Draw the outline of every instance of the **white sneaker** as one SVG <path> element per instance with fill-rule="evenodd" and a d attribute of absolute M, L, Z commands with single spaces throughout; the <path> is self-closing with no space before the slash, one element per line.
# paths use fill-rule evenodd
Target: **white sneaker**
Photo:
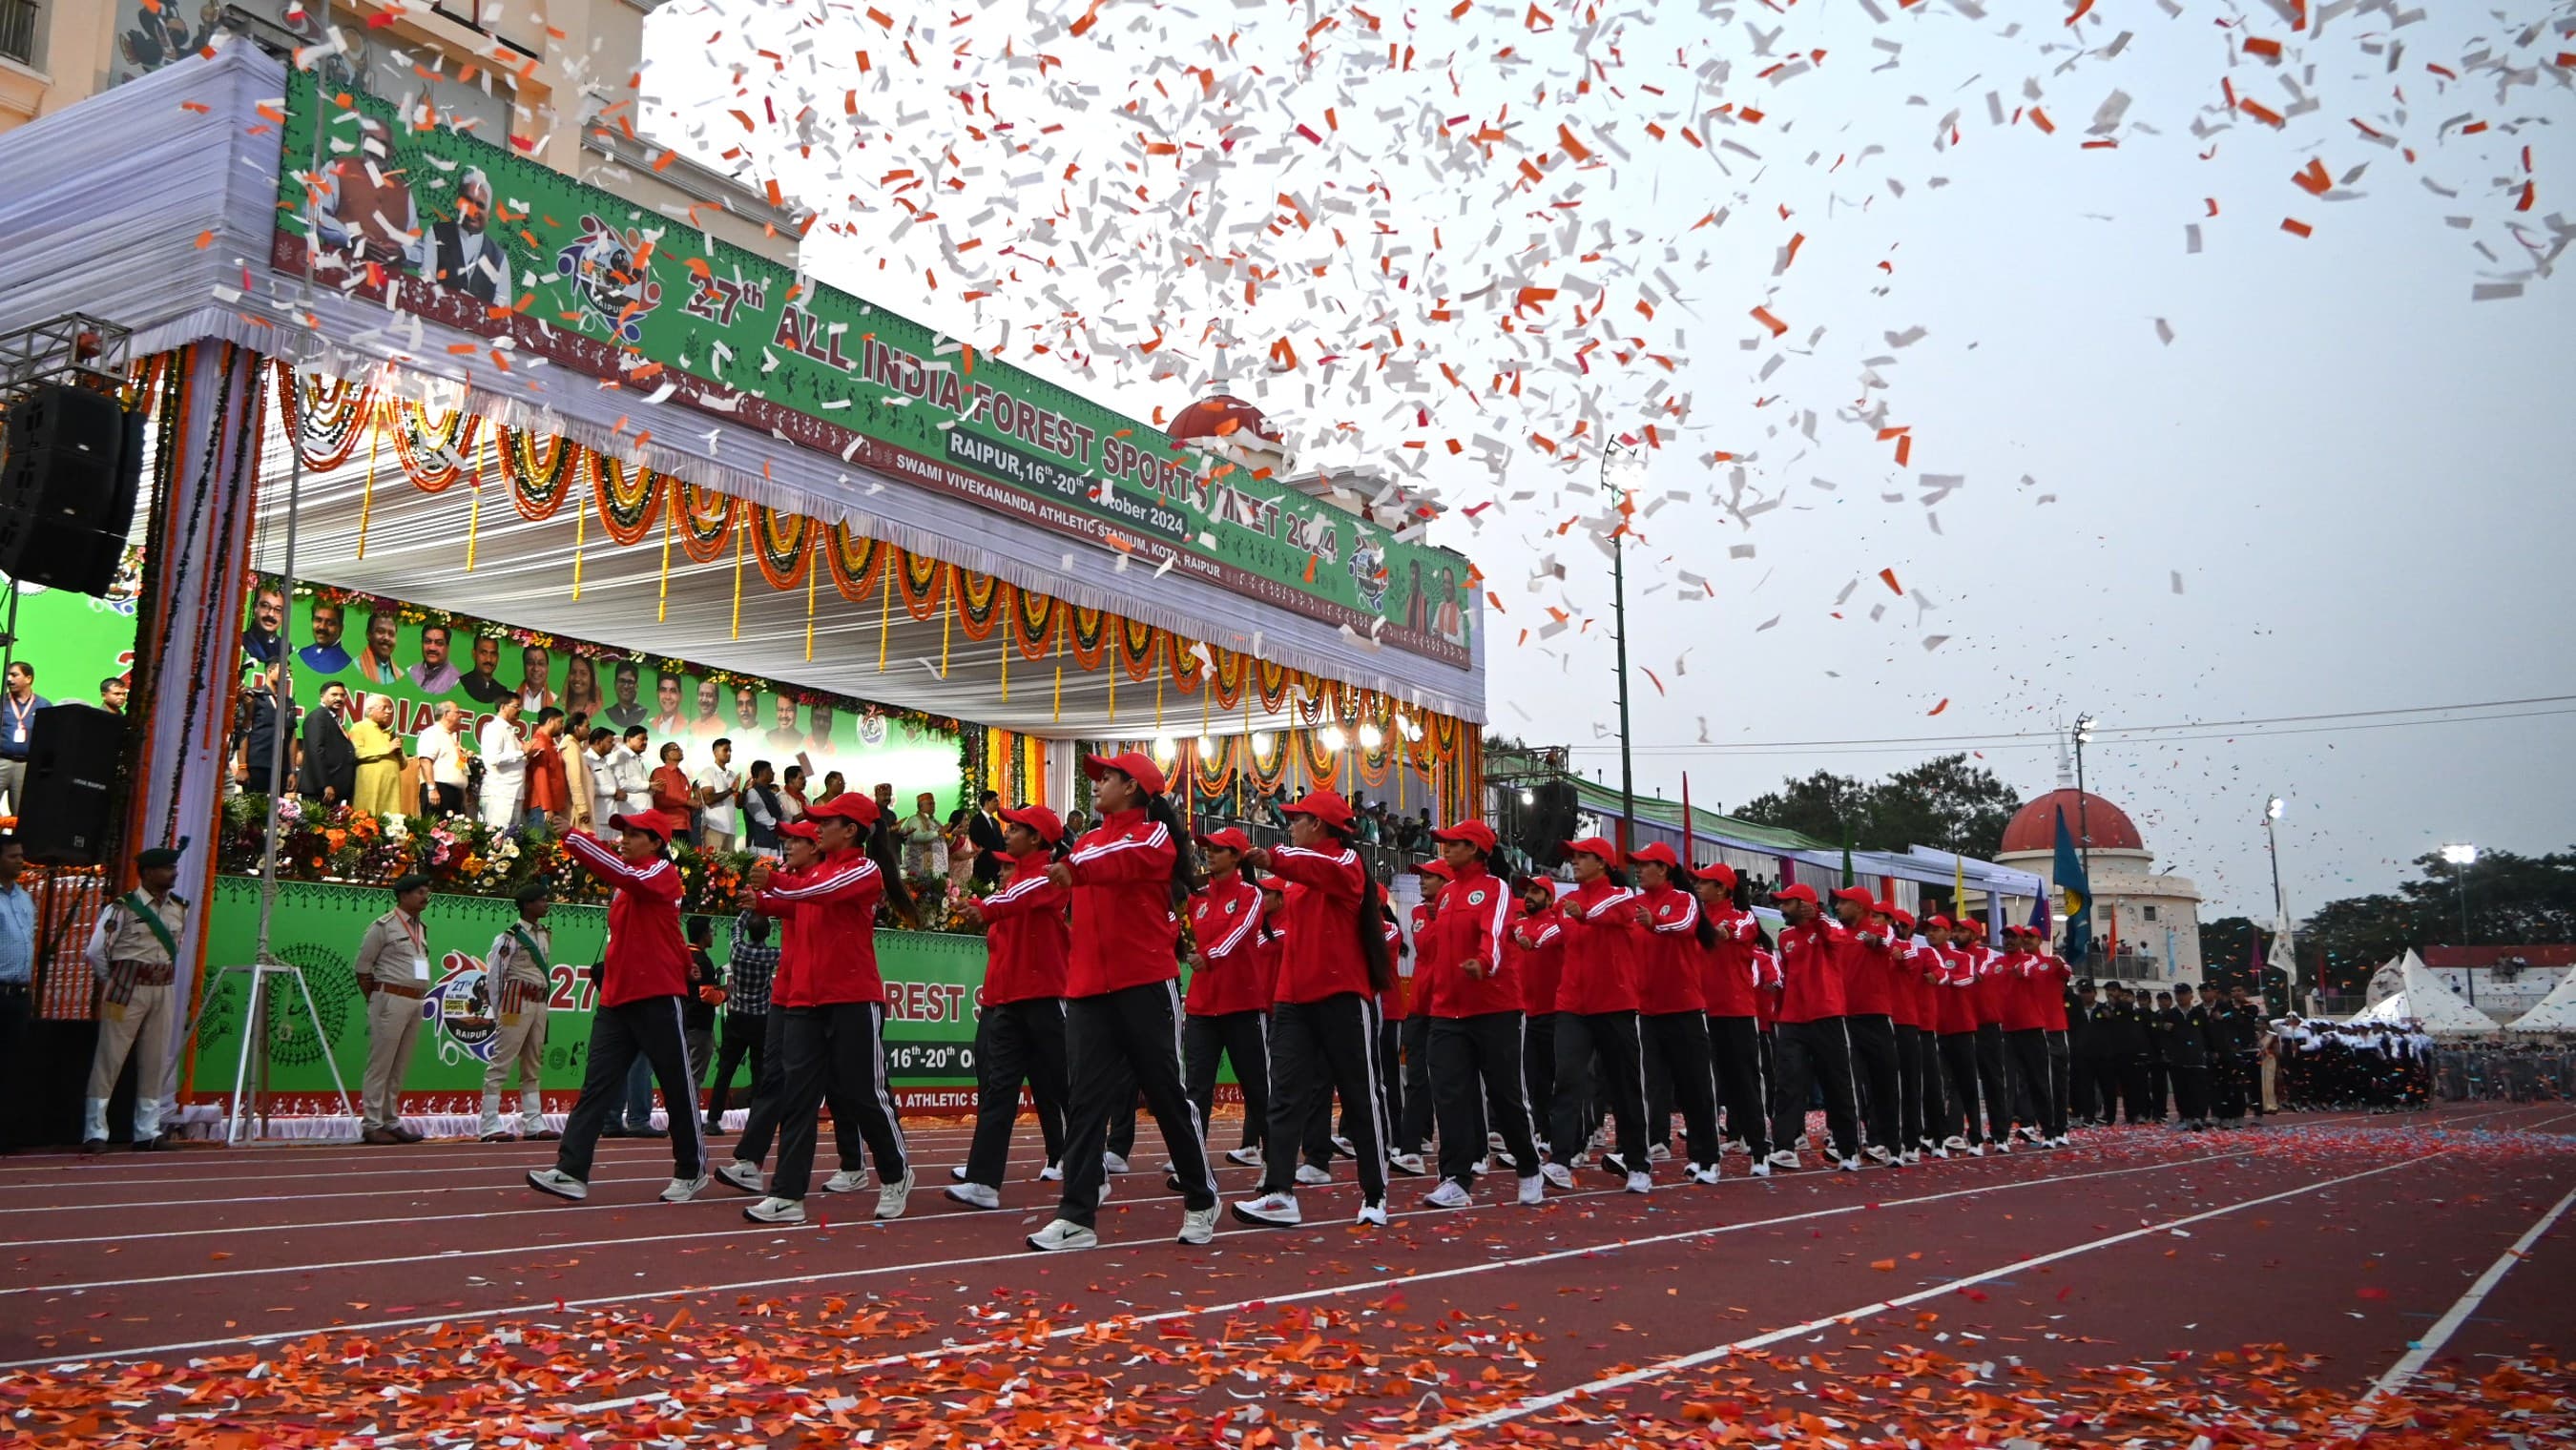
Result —
<path fill-rule="evenodd" d="M 1765 1161 L 1767 1166 L 1781 1171 L 1792 1172 L 1798 1171 L 1801 1165 L 1800 1158 L 1795 1151 L 1788 1149 L 1777 1149 L 1771 1153 Z"/>
<path fill-rule="evenodd" d="M 1890 1165 L 1895 1161 L 1894 1156 L 1883 1146 L 1873 1144 L 1866 1147 L 1864 1152 L 1871 1161 L 1882 1166 Z"/>
<path fill-rule="evenodd" d="M 1422 1200 L 1427 1207 L 1445 1209 L 1460 1209 L 1472 1206 L 1473 1198 L 1468 1189 L 1454 1179 L 1443 1179 L 1436 1188 L 1426 1195 Z"/>
<path fill-rule="evenodd" d="M 1970 1146 L 1963 1136 L 1952 1135 L 1944 1140 L 1942 1146 L 1953 1152 L 1965 1152 Z"/>
<path fill-rule="evenodd" d="M 1240 1221 L 1257 1226 L 1287 1227 L 1298 1226 L 1302 1221 L 1297 1201 L 1292 1193 L 1269 1193 L 1254 1199 L 1237 1202 L 1231 1206 L 1232 1213 Z"/>
<path fill-rule="evenodd" d="M 1932 1150 L 1931 1156 L 1936 1159 L 1947 1160 L 1952 1157 L 1952 1149 L 1945 1143 Z"/>
<path fill-rule="evenodd" d="M 833 1173 L 823 1184 L 823 1190 L 828 1193 L 843 1194 L 861 1191 L 866 1187 L 866 1174 L 864 1169 L 842 1169 Z"/>
<path fill-rule="evenodd" d="M 588 1190 L 586 1182 L 572 1177 L 556 1168 L 530 1171 L 526 1176 L 527 1185 L 544 1193 L 575 1202 L 586 1201 Z"/>
<path fill-rule="evenodd" d="M 1650 1174 L 1640 1171 L 1629 1174 L 1625 1183 L 1625 1191 L 1634 1194 L 1644 1195 L 1651 1191 L 1652 1181 Z"/>
<path fill-rule="evenodd" d="M 1522 1206 L 1541 1206 L 1544 1202 L 1545 1178 L 1540 1174 L 1519 1178 L 1517 1203 Z"/>
<path fill-rule="evenodd" d="M 1123 1175 L 1131 1171 L 1128 1160 L 1120 1155 L 1103 1150 L 1102 1161 L 1105 1172 L 1114 1175 Z"/>
<path fill-rule="evenodd" d="M 736 1159 L 721 1166 L 716 1170 L 716 1177 L 728 1185 L 748 1194 L 766 1195 L 766 1178 L 758 1164 Z"/>
<path fill-rule="evenodd" d="M 802 1201 L 765 1196 L 761 1201 L 744 1208 L 745 1219 L 756 1223 L 776 1225 L 802 1224 L 808 1220 Z"/>
<path fill-rule="evenodd" d="M 1295 1175 L 1295 1182 L 1302 1186 L 1319 1186 L 1329 1184 L 1334 1181 L 1330 1171 L 1310 1163 L 1299 1165 Z"/>
<path fill-rule="evenodd" d="M 1715 1185 L 1721 1181 L 1720 1170 L 1717 1165 L 1693 1165 L 1686 1170 L 1687 1179 L 1694 1183 L 1704 1185 Z"/>
<path fill-rule="evenodd" d="M 916 1176 L 908 1166 L 901 1180 L 886 1183 L 881 1187 L 874 1217 L 880 1220 L 899 1219 L 904 1213 L 910 1192 L 916 1182 Z"/>
<path fill-rule="evenodd" d="M 1492 1171 L 1492 1160 L 1490 1154 L 1480 1156 L 1474 1165 L 1474 1172 L 1480 1176 L 1490 1175 Z"/>
<path fill-rule="evenodd" d="M 1031 1250 L 1042 1252 L 1078 1251 L 1096 1248 L 1099 1242 L 1095 1230 L 1058 1218 L 1035 1234 L 1026 1237 L 1025 1242 Z"/>
<path fill-rule="evenodd" d="M 2060 1135 L 2052 1140 L 2052 1146 L 2061 1149 L 2072 1147 L 2071 1136 L 2067 1135 Z"/>
<path fill-rule="evenodd" d="M 1001 1207 L 997 1191 L 989 1186 L 969 1182 L 949 1185 L 944 1191 L 947 1199 L 972 1207 L 985 1210 L 995 1210 Z"/>
<path fill-rule="evenodd" d="M 1185 1209 L 1182 1225 L 1177 1235 L 1177 1242 L 1187 1245 L 1204 1245 L 1212 1242 L 1215 1235 L 1218 1209 L 1215 1204 L 1203 1209 Z"/>
<path fill-rule="evenodd" d="M 1346 1157 L 1354 1158 L 1358 1157 L 1355 1147 L 1347 1137 L 1339 1134 L 1331 1135 L 1330 1142 L 1335 1151 Z"/>
<path fill-rule="evenodd" d="M 1575 1187 L 1575 1180 L 1571 1171 L 1563 1165 L 1551 1162 L 1542 1166 L 1541 1177 L 1544 1182 L 1561 1190 L 1572 1191 Z"/>
<path fill-rule="evenodd" d="M 1721 1153 L 1732 1153 L 1749 1155 L 1749 1145 L 1743 1140 L 1735 1138 L 1729 1138 L 1722 1141 L 1721 1146 Z"/>
<path fill-rule="evenodd" d="M 1649 1146 L 1647 1157 L 1650 1163 L 1669 1161 L 1672 1155 L 1669 1145 L 1665 1143 L 1655 1143 Z"/>
<path fill-rule="evenodd" d="M 1390 1165 L 1396 1172 L 1410 1176 L 1424 1176 L 1427 1171 L 1423 1156 L 1418 1153 L 1392 1155 L 1389 1160 Z"/>
<path fill-rule="evenodd" d="M 1773 1174 L 1773 1165 L 1768 1158 L 1754 1161 L 1749 1167 L 1750 1176 L 1767 1178 Z"/>
<path fill-rule="evenodd" d="M 1355 1224 L 1364 1226 L 1385 1227 L 1389 1224 L 1389 1214 L 1384 1202 L 1365 1204 L 1359 1209 L 1355 1218 Z"/>
<path fill-rule="evenodd" d="M 2011 1151 L 2011 1138 L 2009 1134 L 2003 1139 L 1997 1140 L 1990 1145 L 1991 1151 L 1998 1155 L 2008 1155 Z"/>
<path fill-rule="evenodd" d="M 1038 1181 L 1045 1182 L 1061 1182 L 1063 1176 L 1061 1166 L 1057 1163 L 1051 1162 L 1044 1166 L 1038 1175 Z"/>
<path fill-rule="evenodd" d="M 1105 1177 L 1099 1186 L 1095 1205 L 1103 1205 L 1110 1200 L 1112 1193 L 1112 1184 Z"/>
<path fill-rule="evenodd" d="M 1986 1155 L 1987 1145 L 1981 1143 L 1970 1146 L 1967 1150 L 1969 1156 L 1981 1158 Z"/>
<path fill-rule="evenodd" d="M 1261 1148 L 1257 1145 L 1246 1145 L 1229 1151 L 1225 1156 L 1229 1161 L 1238 1165 L 1258 1167 L 1264 1164 Z"/>
<path fill-rule="evenodd" d="M 1508 1146 L 1499 1131 L 1489 1131 L 1487 1146 L 1489 1152 L 1497 1152 L 1504 1151 Z"/>
<path fill-rule="evenodd" d="M 710 1182 L 710 1176 L 703 1173 L 692 1179 L 682 1179 L 675 1177 L 659 1196 L 661 1201 L 671 1203 L 682 1203 L 694 1199 Z"/>
<path fill-rule="evenodd" d="M 953 1165 L 949 1171 L 949 1175 L 953 1182 L 962 1183 L 969 1181 L 966 1165 Z"/>
<path fill-rule="evenodd" d="M 1839 1171 L 1846 1172 L 1858 1172 L 1862 1170 L 1862 1159 L 1857 1156 L 1842 1158 L 1837 1165 Z"/>

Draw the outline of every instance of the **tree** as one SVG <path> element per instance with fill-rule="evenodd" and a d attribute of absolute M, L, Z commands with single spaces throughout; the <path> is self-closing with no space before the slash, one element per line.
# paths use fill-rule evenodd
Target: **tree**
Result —
<path fill-rule="evenodd" d="M 2490 850 L 2465 870 L 2469 921 L 2463 938 L 2458 868 L 2429 853 L 2414 860 L 2417 876 L 2400 884 L 2397 891 L 2336 900 L 2320 907 L 2299 926 L 2302 960 L 2322 950 L 2325 962 L 2324 991 L 2358 995 L 2378 966 L 2406 951 L 2437 944 L 2520 945 L 2576 941 L 2576 848 L 2537 857 Z"/>
<path fill-rule="evenodd" d="M 1964 754 L 1939 757 L 1873 784 L 1823 771 L 1785 781 L 1781 789 L 1756 798 L 1733 812 L 1743 819 L 1792 829 L 1824 841 L 1852 844 L 1857 849 L 1897 852 L 1919 845 L 1987 859 L 1999 850 L 2003 832 L 2019 804 L 2017 796 L 1988 770 L 1971 765 Z"/>

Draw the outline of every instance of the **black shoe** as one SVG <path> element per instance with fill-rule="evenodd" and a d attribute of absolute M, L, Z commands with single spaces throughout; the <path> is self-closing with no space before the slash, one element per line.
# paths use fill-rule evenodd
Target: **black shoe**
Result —
<path fill-rule="evenodd" d="M 628 1136 L 632 1137 L 652 1139 L 665 1139 L 670 1135 L 666 1129 L 648 1126 L 644 1128 L 630 1130 Z"/>
<path fill-rule="evenodd" d="M 709 1137 L 719 1137 L 726 1136 L 726 1131 L 719 1122 L 709 1121 L 702 1127 L 702 1136 Z"/>
<path fill-rule="evenodd" d="M 622 1123 L 612 1122 L 602 1129 L 600 1136 L 604 1138 L 625 1138 L 634 1135 Z"/>
<path fill-rule="evenodd" d="M 80 1150 L 84 1156 L 93 1156 L 105 1153 L 108 1149 L 109 1145 L 108 1141 L 102 1138 L 85 1139 Z"/>

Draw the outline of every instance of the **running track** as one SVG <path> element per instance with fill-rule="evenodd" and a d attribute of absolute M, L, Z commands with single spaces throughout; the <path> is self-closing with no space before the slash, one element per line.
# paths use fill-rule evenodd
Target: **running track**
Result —
<path fill-rule="evenodd" d="M 756 1228 L 721 1183 L 685 1206 L 653 1201 L 671 1166 L 662 1142 L 604 1143 L 588 1205 L 559 1205 L 519 1185 L 542 1146 L 291 1147 L 1 1159 L 0 1444 L 564 1443 L 1178 1444 L 1637 1443 L 2022 1437 L 2043 1445 L 2220 1439 L 2456 1443 L 2471 1431 L 2576 1436 L 2576 1379 L 2556 1365 L 2576 1334 L 2576 1106 L 2471 1104 L 2404 1116 L 2302 1115 L 2236 1133 L 2093 1132 L 2071 1149 L 1836 1176 L 1816 1172 L 1627 1196 L 1599 1173 L 1535 1211 L 1511 1204 L 1507 1174 L 1464 1213 L 1418 1208 L 1427 1180 L 1400 1180 L 1389 1230 L 1354 1229 L 1352 1183 L 1302 1192 L 1310 1227 L 1285 1234 L 1226 1223 L 1210 1248 L 1173 1245 L 1179 1207 L 1149 1170 L 1116 1179 L 1099 1252 L 1042 1258 L 1019 1246 L 1051 1209 L 1027 1129 L 1001 1213 L 973 1213 L 938 1195 L 966 1131 L 925 1123 L 910 1138 L 922 1183 L 904 1220 L 872 1223 L 873 1194 L 813 1198 L 820 1227 Z M 1226 1194 L 1247 1196 L 1255 1171 L 1225 1168 Z M 1160 1161 L 1148 1124 L 1139 1169 Z"/>

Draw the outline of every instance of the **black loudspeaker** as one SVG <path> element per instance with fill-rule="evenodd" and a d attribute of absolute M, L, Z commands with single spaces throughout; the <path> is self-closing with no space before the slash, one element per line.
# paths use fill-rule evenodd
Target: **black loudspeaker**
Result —
<path fill-rule="evenodd" d="M 117 774 L 125 721 L 113 713 L 89 705 L 65 704 L 42 709 L 34 714 L 16 834 L 31 861 L 61 865 L 99 865 L 106 859 L 114 828 Z"/>
<path fill-rule="evenodd" d="M 1579 801 L 1573 783 L 1560 779 L 1552 779 L 1533 787 L 1534 802 L 1521 808 L 1517 846 L 1542 867 L 1552 869 L 1561 862 L 1561 847 L 1571 834 L 1579 817 Z"/>
<path fill-rule="evenodd" d="M 104 595 L 114 582 L 133 517 L 143 461 L 143 415 L 127 411 L 114 395 L 56 384 L 38 384 L 9 409 L 0 438 L 0 574 L 89 595 Z"/>

